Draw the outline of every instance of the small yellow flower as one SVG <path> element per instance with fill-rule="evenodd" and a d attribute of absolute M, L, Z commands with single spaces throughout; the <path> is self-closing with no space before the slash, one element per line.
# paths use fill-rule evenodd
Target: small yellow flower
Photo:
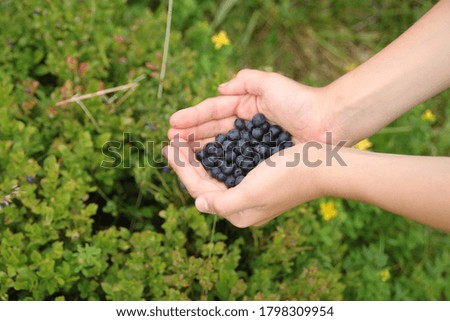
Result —
<path fill-rule="evenodd" d="M 344 67 L 344 70 L 347 72 L 353 71 L 351 70 L 355 69 L 358 65 L 358 63 L 356 62 L 352 62 L 348 64 Z"/>
<path fill-rule="evenodd" d="M 221 31 L 217 34 L 212 36 L 211 39 L 214 44 L 216 49 L 220 49 L 223 46 L 229 45 L 230 43 L 230 41 L 225 31 Z"/>
<path fill-rule="evenodd" d="M 434 122 L 436 119 L 435 115 L 433 113 L 430 109 L 426 109 L 423 113 L 421 117 L 421 118 L 423 121 Z"/>
<path fill-rule="evenodd" d="M 327 221 L 331 220 L 333 218 L 337 215 L 337 210 L 336 212 L 335 206 L 333 201 L 329 201 L 327 202 L 321 202 L 320 205 L 321 214 L 324 220 Z"/>
<path fill-rule="evenodd" d="M 382 282 L 385 282 L 390 279 L 390 273 L 389 269 L 385 269 L 380 272 L 380 277 Z"/>
<path fill-rule="evenodd" d="M 370 140 L 366 138 L 366 139 L 363 140 L 357 143 L 354 147 L 361 150 L 366 150 L 372 147 L 373 145 L 371 141 L 370 143 Z"/>

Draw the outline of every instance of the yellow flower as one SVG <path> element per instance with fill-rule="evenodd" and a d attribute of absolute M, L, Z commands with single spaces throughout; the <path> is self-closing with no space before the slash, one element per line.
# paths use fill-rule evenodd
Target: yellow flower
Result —
<path fill-rule="evenodd" d="M 372 147 L 373 145 L 371 141 L 370 143 L 370 140 L 366 138 L 366 139 L 363 140 L 357 143 L 354 147 L 361 150 L 366 150 Z"/>
<path fill-rule="evenodd" d="M 344 67 L 344 69 L 347 73 L 348 72 L 352 71 L 354 69 L 358 66 L 357 62 L 352 62 L 348 64 Z"/>
<path fill-rule="evenodd" d="M 423 113 L 421 117 L 421 118 L 423 121 L 434 122 L 436 119 L 435 115 L 433 113 L 430 109 L 426 109 Z"/>
<path fill-rule="evenodd" d="M 380 272 L 380 277 L 382 282 L 385 282 L 390 279 L 390 273 L 389 269 L 385 269 Z"/>
<path fill-rule="evenodd" d="M 220 49 L 221 47 L 225 45 L 225 46 L 230 44 L 230 41 L 225 31 L 221 31 L 217 34 L 212 36 L 211 39 L 214 44 L 216 49 Z"/>
<path fill-rule="evenodd" d="M 321 214 L 324 220 L 327 221 L 331 220 L 333 218 L 337 215 L 337 212 L 335 208 L 334 203 L 333 201 L 329 201 L 327 202 L 321 202 L 320 205 Z"/>

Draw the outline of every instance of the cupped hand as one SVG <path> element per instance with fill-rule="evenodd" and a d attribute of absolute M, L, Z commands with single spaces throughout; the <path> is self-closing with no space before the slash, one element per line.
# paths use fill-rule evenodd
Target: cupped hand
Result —
<path fill-rule="evenodd" d="M 207 99 L 195 106 L 181 110 L 173 114 L 170 119 L 171 127 L 168 134 L 170 140 L 178 133 L 185 140 L 205 140 L 210 139 L 219 133 L 224 133 L 233 127 L 234 120 L 238 117 L 248 120 L 257 113 L 263 113 L 268 120 L 281 126 L 292 134 L 296 141 L 304 142 L 315 141 L 326 143 L 326 131 L 332 127 L 330 119 L 331 110 L 327 108 L 326 88 L 314 88 L 300 84 L 279 74 L 263 72 L 256 70 L 242 70 L 229 82 L 219 86 L 220 96 Z"/>
<path fill-rule="evenodd" d="M 195 205 L 200 212 L 216 214 L 223 217 L 236 226 L 241 228 L 253 225 L 261 225 L 274 218 L 289 209 L 299 204 L 318 198 L 322 196 L 320 173 L 320 167 L 307 167 L 302 160 L 302 152 L 303 144 L 298 144 L 270 157 L 251 171 L 238 186 L 228 189 L 221 183 L 210 177 L 203 167 L 195 160 L 193 148 L 185 141 L 177 139 L 163 149 L 163 153 L 172 167 L 186 187 L 188 191 L 196 200 Z M 320 156 L 314 156 L 310 160 Z"/>

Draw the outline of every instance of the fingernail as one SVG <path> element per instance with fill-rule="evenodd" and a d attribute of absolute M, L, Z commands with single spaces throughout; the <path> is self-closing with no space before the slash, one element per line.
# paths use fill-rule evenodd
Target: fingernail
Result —
<path fill-rule="evenodd" d="M 206 199 L 202 198 L 199 198 L 196 203 L 197 207 L 197 209 L 201 212 L 206 213 L 210 213 L 209 207 L 207 202 Z"/>
<path fill-rule="evenodd" d="M 219 85 L 220 89 L 221 88 L 226 86 L 230 83 L 228 82 L 226 82 Z"/>

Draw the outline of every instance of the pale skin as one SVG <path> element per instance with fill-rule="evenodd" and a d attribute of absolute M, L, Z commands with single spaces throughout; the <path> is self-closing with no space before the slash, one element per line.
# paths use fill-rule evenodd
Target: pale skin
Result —
<path fill-rule="evenodd" d="M 296 145 L 286 150 L 284 155 L 274 155 L 269 159 L 277 164 L 273 168 L 266 162 L 261 163 L 236 187 L 228 189 L 221 183 L 211 178 L 202 167 L 192 166 L 187 159 L 192 159 L 193 148 L 169 146 L 163 150 L 169 162 L 194 198 L 198 211 L 220 215 L 236 226 L 243 227 L 263 224 L 295 206 L 325 196 L 333 196 L 362 201 L 444 231 L 450 231 L 450 158 L 394 155 L 361 151 L 346 147 L 342 148 L 339 154 L 348 166 L 341 166 L 336 160 L 329 166 L 310 167 L 301 162 L 296 166 L 286 166 L 286 162 L 293 159 L 296 154 L 303 154 L 303 144 L 313 141 L 318 142 L 322 148 L 310 148 L 310 160 L 325 160 L 326 133 L 331 131 L 334 145 L 345 139 L 347 147 L 373 134 L 416 105 L 444 90 L 450 86 L 450 0 L 445 0 L 438 3 L 415 24 L 391 44 L 366 62 L 327 86 L 320 88 L 305 86 L 278 74 L 244 69 L 235 78 L 219 87 L 220 96 L 207 99 L 195 106 L 178 111 L 170 119 L 171 128 L 168 135 L 171 140 L 177 134 L 183 139 L 191 141 L 193 133 L 200 144 L 213 139 L 215 135 L 228 131 L 237 117 L 249 119 L 256 113 L 264 113 L 270 122 L 279 124 L 293 135 Z M 182 167 L 176 158 L 185 163 Z"/>

